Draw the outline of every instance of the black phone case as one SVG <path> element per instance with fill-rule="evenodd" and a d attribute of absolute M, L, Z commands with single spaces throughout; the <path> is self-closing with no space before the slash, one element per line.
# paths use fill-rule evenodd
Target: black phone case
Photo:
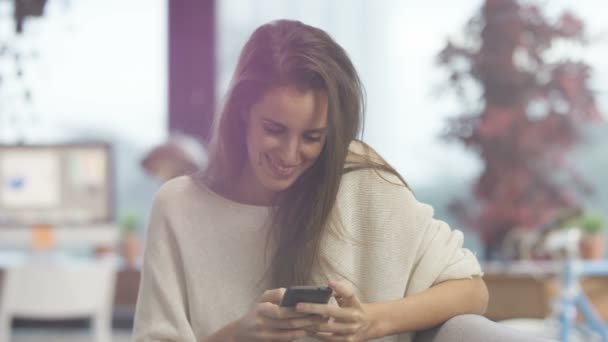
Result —
<path fill-rule="evenodd" d="M 332 290 L 328 287 L 306 286 L 295 286 L 293 287 L 289 287 L 285 293 L 280 305 L 284 307 L 292 307 L 301 302 L 321 304 L 327 304 L 332 294 Z"/>

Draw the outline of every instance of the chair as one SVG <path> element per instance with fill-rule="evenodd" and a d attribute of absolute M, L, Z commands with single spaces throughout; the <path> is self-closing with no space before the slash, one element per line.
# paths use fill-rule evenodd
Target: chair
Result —
<path fill-rule="evenodd" d="M 0 303 L 0 342 L 9 342 L 13 318 L 49 320 L 56 320 L 80 318 L 91 318 L 94 342 L 111 342 L 111 320 L 116 274 L 114 265 L 108 261 L 97 261 L 83 263 L 28 262 L 21 265 L 15 265 L 5 270 Z"/>
<path fill-rule="evenodd" d="M 527 342 L 538 342 L 555 341 L 548 339 L 534 336 L 489 320 L 483 316 L 467 314 L 454 317 L 437 327 L 417 333 L 414 342 L 485 342 L 489 341 L 498 342 L 508 342 L 512 341 Z"/>

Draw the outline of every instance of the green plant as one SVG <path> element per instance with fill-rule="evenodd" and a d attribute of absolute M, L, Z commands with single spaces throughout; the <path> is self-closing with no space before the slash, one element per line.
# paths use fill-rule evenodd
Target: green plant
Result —
<path fill-rule="evenodd" d="M 141 223 L 138 214 L 132 211 L 129 211 L 124 213 L 121 217 L 120 222 L 120 227 L 123 234 L 136 233 L 141 227 Z"/>
<path fill-rule="evenodd" d="M 574 218 L 570 220 L 565 223 L 565 227 L 576 227 L 581 229 L 584 233 L 592 235 L 600 233 L 606 226 L 605 224 L 604 217 L 598 214 L 585 214 Z"/>

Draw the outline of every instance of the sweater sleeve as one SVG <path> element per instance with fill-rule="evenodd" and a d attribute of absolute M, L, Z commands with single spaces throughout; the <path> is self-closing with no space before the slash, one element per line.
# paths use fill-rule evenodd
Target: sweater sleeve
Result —
<path fill-rule="evenodd" d="M 195 342 L 196 338 L 189 321 L 183 266 L 180 256 L 180 249 L 168 218 L 165 202 L 168 202 L 166 189 L 161 188 L 155 199 L 151 212 L 144 255 L 134 323 L 133 340 L 137 342 L 170 341 Z"/>
<path fill-rule="evenodd" d="M 482 275 L 481 266 L 471 251 L 463 247 L 464 236 L 460 230 L 453 230 L 444 222 L 433 218 L 433 209 L 428 205 L 416 201 L 412 196 L 412 206 L 417 212 L 417 225 L 422 235 L 416 253 L 416 257 L 408 285 L 407 294 L 416 293 L 442 282 L 455 279 L 466 279 L 476 275 Z"/>
<path fill-rule="evenodd" d="M 397 283 L 402 280 L 406 283 L 400 289 L 400 295 L 409 295 L 423 291 L 441 282 L 453 279 L 463 279 L 482 274 L 480 265 L 472 252 L 463 247 L 463 233 L 457 230 L 452 230 L 446 223 L 433 218 L 434 212 L 431 206 L 418 201 L 408 187 L 403 185 L 396 176 L 387 172 L 364 169 L 344 174 L 338 203 L 341 221 L 361 242 L 355 243 L 355 250 L 366 262 L 357 262 L 357 257 L 348 257 L 348 251 L 338 253 L 335 246 L 341 246 L 337 238 L 326 249 L 331 256 L 330 260 L 338 260 L 341 265 L 350 263 L 359 267 L 345 267 L 345 274 L 362 274 L 365 279 L 383 279 L 385 287 L 398 285 L 387 285 L 386 282 Z M 371 295 L 374 291 L 370 290 L 366 298 L 371 301 L 378 301 L 391 299 Z M 377 284 L 373 281 L 361 280 L 361 284 Z M 394 274 L 386 275 L 384 270 L 389 270 Z"/>

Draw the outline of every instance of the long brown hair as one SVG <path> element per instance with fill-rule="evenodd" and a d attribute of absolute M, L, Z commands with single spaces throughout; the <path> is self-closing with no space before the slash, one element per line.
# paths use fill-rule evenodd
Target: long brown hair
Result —
<path fill-rule="evenodd" d="M 245 124 L 242 118 L 267 90 L 277 86 L 294 85 L 303 90 L 322 90 L 328 97 L 328 122 L 326 142 L 318 159 L 313 166 L 297 179 L 291 187 L 279 195 L 273 206 L 270 234 L 276 244 L 270 264 L 272 286 L 279 287 L 305 284 L 311 280 L 313 266 L 324 262 L 319 255 L 319 246 L 336 199 L 342 175 L 346 171 L 364 167 L 385 169 L 397 174 L 388 164 L 367 160 L 345 167 L 350 143 L 357 138 L 363 121 L 364 103 L 363 89 L 355 68 L 344 50 L 325 32 L 297 21 L 279 20 L 264 25 L 256 29 L 243 48 L 228 92 L 223 107 L 214 122 L 208 167 L 202 174 L 203 181 L 220 189 L 238 177 L 246 161 Z"/>

